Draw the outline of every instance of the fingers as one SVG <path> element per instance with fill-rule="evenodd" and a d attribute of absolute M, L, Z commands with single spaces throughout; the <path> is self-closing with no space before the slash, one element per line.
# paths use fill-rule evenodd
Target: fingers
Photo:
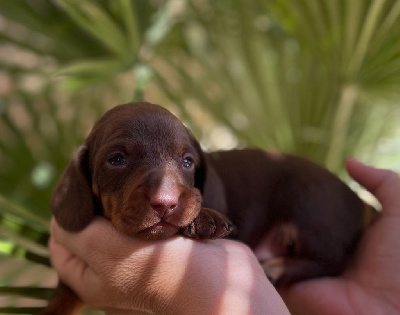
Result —
<path fill-rule="evenodd" d="M 55 241 L 52 236 L 49 241 L 50 256 L 53 267 L 58 271 L 62 271 L 59 274 L 64 281 L 69 275 L 77 274 L 81 275 L 85 272 L 86 264 L 81 260 L 66 249 Z"/>
<path fill-rule="evenodd" d="M 52 236 L 49 241 L 49 245 L 52 264 L 56 270 L 61 280 L 69 286 L 76 292 L 81 296 L 83 296 L 85 292 L 84 288 L 95 288 L 99 286 L 100 282 L 93 272 L 84 261 L 70 252 L 65 248 L 56 242 Z"/>
<path fill-rule="evenodd" d="M 99 254 L 106 260 L 110 260 L 114 261 L 122 259 L 131 253 L 135 252 L 149 244 L 147 242 L 126 236 L 118 232 L 106 218 L 96 217 L 84 230 L 74 233 L 66 231 L 60 227 L 54 218 L 52 218 L 51 225 L 51 233 L 57 243 L 63 246 L 68 250 L 73 253 L 88 264 L 94 267 L 102 263 L 97 258 Z"/>
<path fill-rule="evenodd" d="M 111 224 L 105 219 L 101 217 L 98 217 L 93 220 L 92 224 L 89 224 L 86 228 L 79 232 L 69 232 L 60 227 L 54 217 L 52 217 L 51 222 L 51 234 L 56 238 L 57 242 L 62 244 L 66 241 L 71 240 L 81 240 L 83 236 L 89 238 L 94 235 L 98 235 L 99 231 L 103 231 L 109 233 L 108 229 Z"/>
<path fill-rule="evenodd" d="M 400 177 L 394 172 L 389 170 L 379 169 L 366 165 L 354 159 L 349 159 L 346 164 L 347 169 L 351 177 L 373 194 L 380 202 L 385 212 L 389 213 L 393 211 L 397 213 L 400 208 Z"/>

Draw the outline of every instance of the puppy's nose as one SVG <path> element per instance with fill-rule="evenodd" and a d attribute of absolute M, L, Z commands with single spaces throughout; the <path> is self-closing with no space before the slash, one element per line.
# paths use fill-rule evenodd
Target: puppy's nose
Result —
<path fill-rule="evenodd" d="M 162 173 L 155 173 L 150 183 L 149 200 L 150 205 L 158 214 L 162 218 L 169 216 L 178 206 L 180 197 L 182 192 L 179 184 L 179 180 L 176 175 L 173 171 L 166 170 Z"/>
<path fill-rule="evenodd" d="M 169 216 L 178 205 L 179 199 L 179 194 L 173 191 L 171 192 L 167 192 L 159 191 L 155 193 L 150 197 L 150 204 L 152 208 L 156 211 L 157 211 L 161 218 Z"/>

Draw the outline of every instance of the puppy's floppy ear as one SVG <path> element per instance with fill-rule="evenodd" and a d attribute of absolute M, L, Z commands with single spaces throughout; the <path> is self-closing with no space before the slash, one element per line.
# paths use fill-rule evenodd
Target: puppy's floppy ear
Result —
<path fill-rule="evenodd" d="M 51 202 L 51 209 L 58 223 L 65 229 L 71 231 L 78 231 L 82 229 L 93 219 L 94 213 L 94 197 L 92 193 L 89 168 L 88 163 L 88 148 L 83 144 L 77 151 L 64 172 L 55 190 L 52 195 Z"/>
<path fill-rule="evenodd" d="M 190 140 L 193 146 L 196 150 L 198 154 L 200 162 L 196 167 L 195 172 L 195 187 L 199 189 L 202 193 L 203 192 L 206 176 L 207 169 L 206 168 L 206 164 L 204 152 L 203 152 L 199 143 L 191 132 L 191 131 L 188 130 Z"/>

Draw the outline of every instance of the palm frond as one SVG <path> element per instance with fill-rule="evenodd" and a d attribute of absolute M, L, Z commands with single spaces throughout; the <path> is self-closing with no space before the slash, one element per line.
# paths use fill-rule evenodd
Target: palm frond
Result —
<path fill-rule="evenodd" d="M 393 0 L 376 1 L 370 0 L 337 1 L 327 0 L 247 0 L 199 1 L 168 0 L 163 2 L 122 0 L 108 1 L 39 0 L 31 1 L 16 1 L 0 0 L 0 227 L 0 259 L 22 259 L 30 264 L 49 264 L 46 246 L 50 218 L 49 201 L 52 189 L 72 154 L 100 115 L 113 105 L 144 99 L 164 105 L 174 111 L 197 135 L 206 149 L 224 149 L 248 145 L 302 155 L 325 165 L 334 172 L 341 174 L 345 157 L 355 156 L 378 165 L 400 167 L 398 138 L 400 66 L 400 2 Z M 30 312 L 34 309 L 2 308 L 0 312 Z M 16 288 L 17 295 L 29 294 L 30 288 Z M 4 288 L 2 294 L 11 295 L 14 289 Z M 12 284 L 13 278 L 11 274 L 6 280 Z M 20 274 L 29 267 L 23 265 Z"/>

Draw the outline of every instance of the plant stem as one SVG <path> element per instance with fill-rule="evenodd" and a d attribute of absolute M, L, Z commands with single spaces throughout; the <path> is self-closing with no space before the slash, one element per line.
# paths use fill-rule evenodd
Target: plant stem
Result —
<path fill-rule="evenodd" d="M 336 112 L 336 116 L 333 123 L 331 144 L 328 150 L 326 161 L 326 165 L 328 169 L 332 171 L 336 171 L 340 168 L 340 164 L 343 158 L 344 151 L 346 142 L 346 138 L 354 109 L 355 103 L 358 97 L 359 92 L 356 86 L 350 84 L 344 86 L 341 90 L 339 102 Z"/>

